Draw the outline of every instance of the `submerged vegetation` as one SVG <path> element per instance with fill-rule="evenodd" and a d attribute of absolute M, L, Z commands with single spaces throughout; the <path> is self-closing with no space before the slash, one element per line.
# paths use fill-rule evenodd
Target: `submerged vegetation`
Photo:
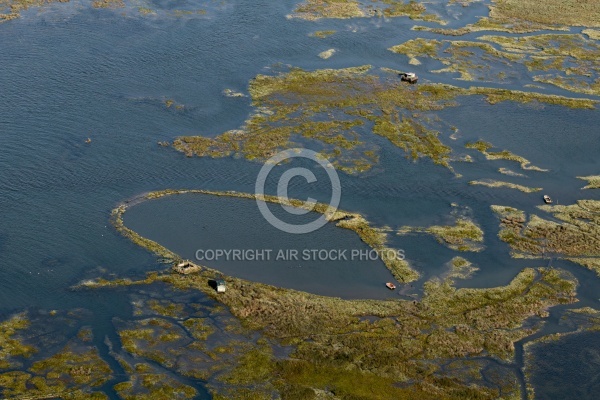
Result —
<path fill-rule="evenodd" d="M 454 257 L 450 263 L 450 271 L 447 276 L 447 279 L 453 280 L 462 279 L 467 279 L 471 277 L 479 268 L 475 267 L 471 262 L 462 257 Z"/>
<path fill-rule="evenodd" d="M 125 4 L 123 0 L 96 0 L 92 2 L 92 6 L 95 8 L 121 8 L 125 7 Z"/>
<path fill-rule="evenodd" d="M 319 30 L 321 31 L 316 31 L 310 34 L 310 36 L 323 39 L 324 38 L 326 38 L 336 33 L 338 31 L 332 30 Z"/>
<path fill-rule="evenodd" d="M 11 370 L 5 371 L 10 368 L 5 364 L 0 364 L 0 397 L 5 398 L 50 398 L 89 399 L 99 400 L 108 398 L 105 394 L 93 391 L 111 378 L 111 369 L 99 356 L 97 350 L 85 343 L 87 334 L 82 330 L 79 335 L 72 339 L 61 349 L 57 350 L 53 355 L 26 364 L 29 366 L 15 370 L 16 365 L 12 365 Z M 17 329 L 30 336 L 39 334 L 29 328 L 28 321 L 24 315 L 19 315 L 0 323 L 0 329 L 5 335 Z M 22 343 L 16 344 L 15 339 L 10 337 L 0 343 L 0 348 L 8 345 L 9 353 L 13 356 L 18 355 L 26 358 L 33 352 L 33 348 Z"/>

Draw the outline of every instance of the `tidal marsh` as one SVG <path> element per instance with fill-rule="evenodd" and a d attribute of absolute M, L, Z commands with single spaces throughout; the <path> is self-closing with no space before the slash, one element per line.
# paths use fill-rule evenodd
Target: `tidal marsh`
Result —
<path fill-rule="evenodd" d="M 210 349 L 204 343 L 214 330 L 205 328 L 203 320 L 194 319 L 177 307 L 167 307 L 177 320 L 190 321 L 176 324 L 154 317 L 120 329 L 125 348 L 131 353 L 172 367 L 181 353 L 161 351 L 161 338 L 184 340 L 199 360 L 214 360 L 224 367 L 207 367 L 206 373 L 229 385 L 209 384 L 215 398 L 247 396 L 250 387 L 256 389 L 255 394 L 266 398 L 275 395 L 309 398 L 332 391 L 339 395 L 357 396 L 368 388 L 369 395 L 384 399 L 418 398 L 433 399 L 498 398 L 500 386 L 504 395 L 518 396 L 520 389 L 511 369 L 501 369 L 490 382 L 479 375 L 491 365 L 482 356 L 510 362 L 514 355 L 514 342 L 536 332 L 540 324 L 531 323 L 548 315 L 547 310 L 551 305 L 573 303 L 577 281 L 565 271 L 545 268 L 525 268 L 507 286 L 483 289 L 455 288 L 453 280 L 466 278 L 476 270 L 466 259 L 456 257 L 452 260 L 449 273 L 444 279 L 434 278 L 425 281 L 423 298 L 412 300 L 344 300 L 275 287 L 226 276 L 227 292 L 218 294 L 208 284 L 209 280 L 223 277 L 216 271 L 206 267 L 187 275 L 170 272 L 156 272 L 139 281 L 99 281 L 90 287 L 104 287 L 163 283 L 178 291 L 200 291 L 226 306 L 247 330 L 261 333 L 254 346 L 234 343 Z M 338 212 L 331 216 L 346 228 L 355 230 L 365 242 L 376 248 L 385 244 L 385 234 L 369 227 L 365 220 L 358 217 L 346 218 L 348 213 Z M 292 346 L 292 355 L 283 359 L 276 356 L 272 349 L 274 345 Z M 148 194 L 146 198 L 156 198 L 185 191 L 167 191 Z M 470 364 L 463 367 L 449 368 L 448 364 L 457 359 Z M 214 195 L 252 197 L 252 195 L 216 192 Z M 164 313 L 166 303 L 159 308 L 154 305 L 154 312 Z M 184 329 L 194 329 L 198 334 L 188 335 Z M 515 209 L 511 215 L 521 215 Z"/>
<path fill-rule="evenodd" d="M 227 131 L 215 137 L 205 136 L 180 136 L 173 141 L 172 147 L 188 156 L 213 157 L 242 156 L 249 160 L 265 160 L 283 150 L 301 145 L 316 150 L 331 161 L 336 168 L 351 174 L 365 173 L 379 162 L 379 150 L 370 144 L 373 134 L 387 139 L 393 145 L 403 150 L 409 159 L 416 160 L 424 158 L 454 171 L 450 164 L 452 149 L 441 139 L 452 130 L 434 112 L 450 107 L 455 107 L 460 96 L 483 95 L 491 105 L 502 101 L 541 102 L 576 108 L 594 108 L 596 101 L 491 88 L 475 87 L 464 89 L 448 85 L 432 84 L 408 85 L 400 81 L 397 76 L 390 77 L 390 70 L 385 70 L 383 74 L 376 74 L 369 65 L 343 69 L 324 69 L 311 72 L 298 69 L 272 76 L 259 75 L 250 82 L 249 90 L 255 111 L 240 129 Z"/>
<path fill-rule="evenodd" d="M 542 258 L 560 258 L 567 259 L 593 270 L 600 275 L 600 238 L 600 202 L 595 200 L 580 200 L 575 204 L 566 206 L 558 205 L 552 206 L 548 205 L 538 206 L 542 210 L 548 212 L 561 222 L 544 219 L 536 215 L 530 215 L 528 220 L 524 212 L 508 207 L 493 206 L 492 210 L 500 217 L 500 227 L 499 238 L 511 246 L 513 257 Z"/>
<path fill-rule="evenodd" d="M 174 148 L 188 155 L 219 157 L 241 155 L 250 160 L 264 160 L 282 150 L 292 147 L 297 143 L 316 148 L 338 168 L 349 173 L 365 172 L 378 162 L 377 152 L 366 141 L 370 133 L 387 138 L 391 143 L 405 151 L 411 159 L 428 158 L 435 163 L 450 168 L 449 161 L 450 148 L 442 143 L 437 125 L 417 114 L 439 110 L 455 105 L 449 100 L 459 94 L 424 85 L 417 88 L 402 83 L 397 77 L 393 79 L 379 76 L 371 72 L 370 65 L 336 70 L 328 69 L 311 72 L 295 69 L 277 76 L 260 75 L 251 81 L 249 90 L 256 113 L 251 116 L 240 130 L 226 132 L 214 138 L 202 136 L 187 136 L 177 138 L 173 143 Z"/>

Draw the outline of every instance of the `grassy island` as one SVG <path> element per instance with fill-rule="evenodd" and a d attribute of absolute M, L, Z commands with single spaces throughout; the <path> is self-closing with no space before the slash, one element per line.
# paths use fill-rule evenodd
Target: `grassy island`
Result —
<path fill-rule="evenodd" d="M 482 243 L 484 234 L 480 227 L 470 220 L 466 218 L 457 218 L 454 225 L 440 226 L 432 226 L 424 228 L 414 227 L 402 227 L 397 233 L 403 235 L 409 233 L 425 233 L 430 234 L 435 237 L 438 241 L 452 249 L 459 251 L 481 251 L 483 248 Z"/>
<path fill-rule="evenodd" d="M 361 17 L 408 17 L 415 20 L 420 20 L 445 24 L 445 21 L 441 20 L 440 17 L 434 14 L 427 14 L 425 5 L 414 0 L 405 1 L 403 0 L 380 0 L 376 1 L 354 0 L 305 0 L 297 5 L 291 17 L 309 20 L 316 20 L 325 18 L 336 19 L 345 19 Z"/>
<path fill-rule="evenodd" d="M 580 200 L 575 204 L 567 206 L 558 205 L 552 206 L 547 205 L 538 207 L 542 210 L 552 214 L 559 222 L 544 219 L 536 215 L 531 215 L 528 220 L 525 212 L 509 207 L 493 206 L 492 210 L 500 217 L 500 228 L 499 237 L 511 246 L 514 257 L 539 258 L 561 258 L 573 261 L 595 271 L 600 275 L 600 201 L 594 200 Z"/>
<path fill-rule="evenodd" d="M 600 175 L 597 175 L 593 176 L 580 176 L 576 178 L 581 179 L 586 181 L 589 183 L 582 189 L 599 189 L 600 187 Z"/>

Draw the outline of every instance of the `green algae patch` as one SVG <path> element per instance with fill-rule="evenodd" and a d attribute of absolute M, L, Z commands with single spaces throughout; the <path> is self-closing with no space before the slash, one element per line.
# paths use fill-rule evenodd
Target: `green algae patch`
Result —
<path fill-rule="evenodd" d="M 393 52 L 401 54 L 405 54 L 411 57 L 428 56 L 433 57 L 437 55 L 442 43 L 443 42 L 433 39 L 415 38 L 417 39 L 412 39 L 402 44 L 391 47 L 389 50 Z"/>
<path fill-rule="evenodd" d="M 529 217 L 522 211 L 507 207 L 496 206 L 491 209 L 500 217 L 500 227 L 499 238 L 511 246 L 513 256 L 521 258 L 562 258 L 575 262 L 595 271 L 600 275 L 599 261 L 600 257 L 600 201 L 592 200 L 580 200 L 576 204 L 565 206 L 538 206 L 542 210 L 552 214 L 559 222 L 547 220 L 535 215 Z"/>
<path fill-rule="evenodd" d="M 293 17 L 308 20 L 317 20 L 323 18 L 345 19 L 366 16 L 365 12 L 361 9 L 359 1 L 353 0 L 306 0 L 305 2 L 298 5 L 294 12 Z"/>
<path fill-rule="evenodd" d="M 305 0 L 297 5 L 293 14 L 288 17 L 314 21 L 325 18 L 334 19 L 344 19 L 362 17 L 408 17 L 412 19 L 432 22 L 436 22 L 440 24 L 445 24 L 445 21 L 441 20 L 439 16 L 426 13 L 427 9 L 423 4 L 413 0 L 406 2 L 402 0 L 380 0 L 376 1 L 354 0 Z"/>
<path fill-rule="evenodd" d="M 442 42 L 433 39 L 415 38 L 417 39 L 412 39 L 402 44 L 391 47 L 389 50 L 395 53 L 408 55 L 409 59 L 409 63 L 413 65 L 420 65 L 421 63 L 417 58 L 424 56 L 433 57 L 437 56 L 440 47 Z"/>
<path fill-rule="evenodd" d="M 600 187 L 600 175 L 597 175 L 593 176 L 579 176 L 576 178 L 581 179 L 587 181 L 588 183 L 587 185 L 582 188 L 585 189 L 599 189 Z"/>
<path fill-rule="evenodd" d="M 396 233 L 403 235 L 410 233 L 426 233 L 433 236 L 441 243 L 454 250 L 461 251 L 473 251 L 477 252 L 483 250 L 482 242 L 484 234 L 480 227 L 468 218 L 457 218 L 453 225 L 446 225 L 442 226 L 438 225 L 427 227 L 403 227 Z"/>
<path fill-rule="evenodd" d="M 485 186 L 491 188 L 506 188 L 518 190 L 525 193 L 533 193 L 541 191 L 543 188 L 530 187 L 509 182 L 500 181 L 494 180 L 474 180 L 469 182 L 470 185 L 476 185 Z"/>
<path fill-rule="evenodd" d="M 469 142 L 465 144 L 465 147 L 469 149 L 475 149 L 482 153 L 486 158 L 488 160 L 505 160 L 518 162 L 523 170 L 529 170 L 541 172 L 547 172 L 548 170 L 531 165 L 530 161 L 507 150 L 494 152 L 489 150 L 494 146 L 490 143 L 481 140 L 476 142 Z M 507 169 L 499 172 L 509 175 L 516 175 L 513 173 L 509 173 Z"/>
<path fill-rule="evenodd" d="M 519 173 L 518 173 L 507 168 L 502 167 L 498 169 L 498 172 L 505 175 L 516 177 L 526 178 L 527 176 L 523 174 Z"/>

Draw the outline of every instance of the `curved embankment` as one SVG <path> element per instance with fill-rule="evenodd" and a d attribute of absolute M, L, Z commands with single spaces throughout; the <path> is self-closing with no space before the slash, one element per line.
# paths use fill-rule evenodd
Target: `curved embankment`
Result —
<path fill-rule="evenodd" d="M 251 199 L 259 199 L 268 202 L 310 210 L 325 215 L 329 222 L 335 223 L 338 227 L 354 231 L 360 239 L 373 249 L 377 251 L 381 260 L 398 281 L 406 283 L 419 279 L 419 274 L 409 266 L 408 262 L 395 257 L 396 251 L 386 246 L 387 234 L 379 229 L 372 227 L 366 219 L 360 214 L 337 210 L 332 212 L 327 204 L 319 203 L 312 205 L 296 199 L 284 199 L 276 196 L 260 195 L 231 191 L 225 192 L 202 190 L 184 190 L 166 190 L 149 193 L 132 201 L 124 203 L 114 209 L 111 216 L 113 224 L 118 231 L 138 245 L 151 251 L 169 262 L 177 263 L 181 261 L 181 257 L 155 241 L 143 237 L 136 232 L 124 225 L 123 216 L 129 207 L 143 201 L 160 198 L 165 196 L 190 193 Z"/>

